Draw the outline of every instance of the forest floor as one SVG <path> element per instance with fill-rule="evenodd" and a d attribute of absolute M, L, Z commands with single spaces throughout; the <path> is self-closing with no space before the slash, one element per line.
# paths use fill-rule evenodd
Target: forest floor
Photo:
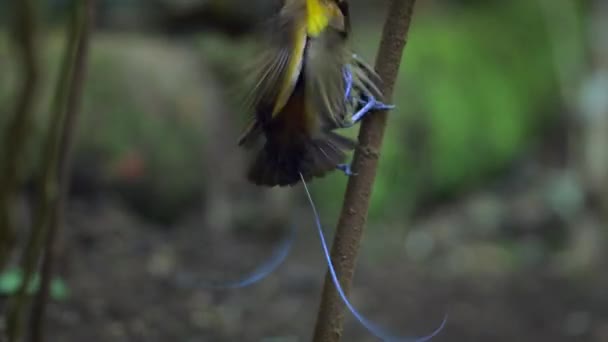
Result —
<path fill-rule="evenodd" d="M 260 238 L 248 233 L 213 233 L 201 226 L 200 219 L 189 219 L 170 227 L 156 226 L 140 221 L 112 200 L 94 206 L 73 204 L 68 220 L 69 227 L 65 241 L 66 249 L 61 272 L 70 290 L 70 298 L 50 305 L 50 341 L 309 341 L 313 330 L 325 268 L 318 243 L 311 226 L 300 229 L 294 248 L 285 263 L 271 276 L 247 288 L 231 290 L 211 290 L 198 286 L 192 279 L 221 280 L 245 273 L 267 257 L 280 238 Z M 357 271 L 352 298 L 357 307 L 374 321 L 405 335 L 424 335 L 434 330 L 442 321 L 444 314 L 449 315 L 446 327 L 434 341 L 574 341 L 599 342 L 608 341 L 608 276 L 605 272 L 573 277 L 556 275 L 550 268 L 541 266 L 523 271 L 493 272 L 455 276 L 427 263 L 414 262 L 392 247 L 380 257 L 372 257 L 373 251 L 384 248 L 388 239 L 369 234 Z M 344 341 L 376 341 L 348 314 Z"/>

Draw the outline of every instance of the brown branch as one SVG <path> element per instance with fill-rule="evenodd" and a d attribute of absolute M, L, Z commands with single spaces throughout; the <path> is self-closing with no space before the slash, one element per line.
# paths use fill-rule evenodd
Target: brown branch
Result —
<path fill-rule="evenodd" d="M 71 29 L 76 40 L 76 50 L 73 62 L 73 69 L 66 96 L 67 96 L 63 132 L 60 143 L 59 150 L 58 170 L 57 170 L 59 190 L 57 205 L 51 216 L 45 244 L 41 270 L 41 283 L 39 291 L 34 300 L 30 320 L 30 342 L 43 342 L 44 326 L 44 316 L 49 298 L 50 286 L 53 273 L 53 265 L 59 250 L 58 241 L 60 236 L 67 197 L 73 143 L 86 75 L 89 41 L 94 15 L 95 0 L 85 0 L 78 2 L 74 11 L 74 21 Z"/>
<path fill-rule="evenodd" d="M 78 4 L 82 1 L 77 1 L 75 5 L 75 16 L 68 32 L 67 47 L 63 58 L 50 119 L 50 123 L 47 138 L 42 150 L 42 157 L 41 174 L 39 180 L 38 196 L 31 231 L 21 258 L 21 267 L 23 278 L 18 291 L 10 298 L 6 320 L 7 333 L 9 342 L 17 341 L 21 338 L 25 311 L 28 305 L 28 299 L 27 290 L 38 267 L 40 257 L 44 249 L 44 243 L 47 239 L 49 228 L 55 217 L 60 204 L 60 184 L 58 183 L 60 175 L 60 164 L 63 152 L 68 150 L 61 145 L 71 139 L 64 139 L 70 124 L 67 119 L 72 101 L 72 87 L 78 85 L 76 70 L 77 59 L 82 33 L 79 24 L 79 19 Z"/>
<path fill-rule="evenodd" d="M 3 150 L 0 154 L 0 271 L 4 268 L 10 257 L 14 243 L 15 235 L 14 221 L 11 214 L 11 205 L 22 179 L 19 179 L 24 167 L 24 154 L 30 132 L 32 118 L 38 87 L 39 71 L 36 50 L 37 46 L 36 39 L 37 28 L 35 10 L 35 1 L 31 0 L 14 1 L 15 18 L 14 23 L 14 39 L 17 49 L 17 57 L 23 77 L 23 84 L 17 99 L 14 115 L 6 128 L 3 144 Z"/>
<path fill-rule="evenodd" d="M 355 153 L 353 162 L 354 170 L 357 174 L 349 179 L 332 249 L 332 259 L 337 273 L 345 292 L 349 293 L 355 269 L 356 260 L 368 214 L 368 210 L 382 144 L 387 118 L 387 111 L 380 111 L 366 117 L 362 123 L 359 135 L 359 147 Z M 383 82 L 382 90 L 386 101 L 390 102 L 401 62 L 408 32 L 412 17 L 415 0 L 391 0 L 376 61 L 376 69 Z M 344 306 L 334 287 L 329 272 L 326 277 L 314 335 L 314 341 L 319 342 L 339 341 L 343 332 Z"/>

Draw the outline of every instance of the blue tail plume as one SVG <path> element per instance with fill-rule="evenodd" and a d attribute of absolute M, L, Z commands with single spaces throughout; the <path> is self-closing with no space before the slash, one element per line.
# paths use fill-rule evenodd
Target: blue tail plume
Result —
<path fill-rule="evenodd" d="M 290 233 L 281 243 L 270 258 L 249 274 L 240 279 L 226 282 L 214 282 L 204 283 L 200 286 L 204 288 L 217 289 L 236 289 L 246 287 L 254 284 L 265 278 L 277 269 L 284 261 L 289 253 L 295 239 L 296 231 L 296 225 L 292 225 Z"/>
<path fill-rule="evenodd" d="M 353 306 L 344 292 L 340 283 L 333 265 L 327 243 L 324 234 L 319 215 L 307 185 L 302 175 L 300 176 L 305 190 L 308 201 L 312 210 L 323 251 L 329 270 L 333 282 L 340 297 L 349 310 L 362 325 L 371 333 L 378 338 L 386 342 L 423 342 L 431 340 L 434 337 L 443 329 L 447 321 L 447 314 L 444 318 L 440 326 L 428 336 L 420 337 L 403 337 L 392 334 L 385 329 L 370 321 L 366 318 Z"/>

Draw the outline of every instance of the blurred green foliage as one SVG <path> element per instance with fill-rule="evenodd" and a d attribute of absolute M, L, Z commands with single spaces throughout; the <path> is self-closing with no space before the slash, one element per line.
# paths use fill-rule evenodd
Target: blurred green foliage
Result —
<path fill-rule="evenodd" d="M 447 13 L 417 12 L 406 50 L 394 98 L 397 109 L 391 112 L 371 208 L 372 219 L 386 218 L 389 213 L 400 216 L 407 212 L 418 196 L 433 196 L 451 194 L 482 181 L 506 167 L 524 148 L 528 147 L 537 130 L 547 118 L 545 114 L 557 96 L 551 52 L 543 24 L 543 19 L 535 2 L 514 1 Z M 377 33 L 366 28 L 356 34 L 357 46 L 374 49 L 377 42 Z M 329 188 L 323 197 L 331 206 L 333 212 L 340 207 L 342 193 Z M 323 191 L 331 184 L 342 184 L 338 177 L 333 177 L 316 191 Z"/>
<path fill-rule="evenodd" d="M 454 193 L 483 180 L 506 167 L 530 142 L 537 130 L 547 118 L 544 114 L 557 96 L 550 52 L 541 14 L 533 1 L 509 1 L 439 13 L 425 7 L 417 14 L 406 51 L 394 98 L 397 109 L 391 113 L 372 203 L 372 219 L 404 216 L 420 196 L 434 196 Z M 105 157 L 110 167 L 127 156 L 140 155 L 145 162 L 145 188 L 133 187 L 147 198 L 151 191 L 163 198 L 162 202 L 149 204 L 154 208 L 179 207 L 198 194 L 207 180 L 202 179 L 201 140 L 205 94 L 194 75 L 200 70 L 191 70 L 183 62 L 196 57 L 184 57 L 182 50 L 157 39 L 131 35 L 97 36 L 93 46 L 92 57 L 77 155 L 97 153 Z M 235 80 L 250 51 L 250 42 L 231 42 L 206 36 L 201 38 L 199 50 L 221 78 Z M 338 173 L 315 182 L 315 194 L 328 218 L 335 217 L 340 207 L 346 177 Z M 378 43 L 380 21 L 355 22 L 355 46 L 368 58 L 373 55 Z M 6 109 L 8 87 L 6 77 L 0 76 L 0 112 Z M 44 58 L 51 65 L 56 65 L 57 42 L 50 40 L 49 55 Z M 0 62 L 6 55 L 6 44 L 0 39 Z M 6 74 L 7 63 L 1 63 L 0 75 Z M 355 137 L 356 128 L 347 133 Z"/>
<path fill-rule="evenodd" d="M 167 48 L 164 42 L 139 36 L 121 37 L 98 35 L 92 47 L 88 79 L 85 90 L 83 114 L 80 120 L 76 147 L 75 166 L 77 172 L 91 178 L 83 181 L 102 183 L 114 189 L 118 189 L 124 197 L 151 218 L 166 221 L 193 206 L 200 195 L 205 180 L 201 178 L 202 162 L 201 130 L 203 98 L 196 82 L 196 72 L 189 70 L 185 64 L 195 58 L 173 48 Z M 44 89 L 39 103 L 35 130 L 36 134 L 30 144 L 28 180 L 36 175 L 41 139 L 44 134 L 50 100 L 52 80 L 57 77 L 61 39 L 52 32 L 44 42 L 41 57 L 44 62 Z M 0 135 L 3 134 L 5 120 L 12 109 L 12 98 L 17 81 L 12 77 L 0 77 L 0 97 L 3 101 L 0 110 L 2 114 Z M 0 64 L 0 74 L 12 76 L 12 63 Z M 0 57 L 8 55 L 6 41 L 0 37 Z"/>
<path fill-rule="evenodd" d="M 201 110 L 204 96 L 194 92 L 201 90 L 196 85 L 196 71 L 186 69 L 189 59 L 181 51 L 173 52 L 160 42 L 143 39 L 115 40 L 111 38 L 97 39 L 93 47 L 89 79 L 85 96 L 85 113 L 80 132 L 79 155 L 94 151 L 109 161 L 107 173 L 112 177 L 118 178 L 122 189 L 129 198 L 143 207 L 139 208 L 154 218 L 166 220 L 191 206 L 202 190 L 205 180 L 201 178 L 202 164 L 201 128 L 202 122 Z"/>

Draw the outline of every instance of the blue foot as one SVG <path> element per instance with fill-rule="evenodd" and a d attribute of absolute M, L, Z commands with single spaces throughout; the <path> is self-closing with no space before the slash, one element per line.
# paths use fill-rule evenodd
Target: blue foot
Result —
<path fill-rule="evenodd" d="M 343 70 L 343 75 L 345 82 L 345 94 L 344 96 L 346 102 L 350 99 L 353 85 L 353 80 L 351 71 L 346 67 Z"/>
<path fill-rule="evenodd" d="M 375 100 L 376 99 L 372 98 L 370 100 L 366 102 L 363 99 L 359 102 L 363 105 L 361 109 L 359 109 L 356 113 L 352 115 L 351 120 L 353 124 L 358 122 L 366 115 L 371 111 L 374 109 L 375 104 Z"/>
<path fill-rule="evenodd" d="M 340 164 L 336 166 L 337 169 L 342 171 L 345 175 L 350 176 L 356 176 L 356 173 L 353 172 L 350 164 Z"/>
<path fill-rule="evenodd" d="M 391 110 L 395 108 L 397 106 L 390 104 L 392 105 L 385 104 L 379 101 L 375 101 L 375 105 L 373 108 L 373 110 Z"/>
<path fill-rule="evenodd" d="M 396 107 L 393 105 L 387 105 L 382 102 L 377 100 L 372 95 L 367 95 L 362 98 L 359 102 L 362 107 L 354 114 L 352 115 L 351 120 L 354 124 L 355 123 L 359 122 L 363 117 L 369 113 L 374 111 L 385 110 L 390 110 Z"/>
<path fill-rule="evenodd" d="M 358 95 L 353 95 L 353 76 L 349 67 L 345 67 L 343 70 L 343 74 L 345 85 L 345 101 L 350 102 L 354 100 L 358 102 L 357 108 L 360 108 L 351 117 L 350 122 L 345 122 L 343 125 L 344 129 L 350 127 L 359 122 L 364 116 L 373 111 L 384 110 L 390 110 L 396 107 L 393 105 L 388 105 L 383 103 L 370 94 L 364 93 L 359 95 L 359 99 L 353 98 Z"/>

